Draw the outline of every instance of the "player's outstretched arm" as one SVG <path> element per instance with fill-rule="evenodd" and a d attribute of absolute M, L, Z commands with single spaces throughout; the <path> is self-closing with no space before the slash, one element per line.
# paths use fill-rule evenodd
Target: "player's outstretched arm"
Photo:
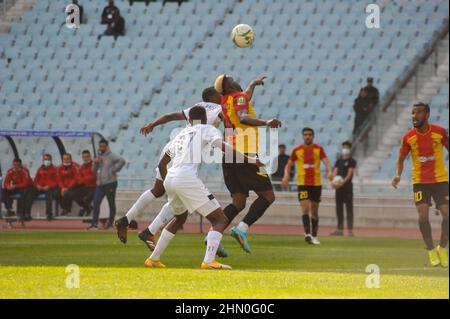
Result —
<path fill-rule="evenodd" d="M 251 101 L 253 94 L 256 87 L 256 86 L 263 85 L 264 85 L 264 80 L 268 77 L 264 76 L 262 76 L 252 81 L 247 88 L 245 92 L 248 96 Z"/>
<path fill-rule="evenodd" d="M 282 187 L 286 188 L 289 186 L 290 172 L 292 171 L 295 164 L 295 162 L 289 159 L 284 169 L 284 175 L 281 184 Z"/>
<path fill-rule="evenodd" d="M 259 119 L 255 118 L 250 115 L 249 115 L 247 110 L 241 110 L 237 112 L 237 114 L 241 123 L 246 125 L 253 126 L 266 126 L 272 128 L 277 128 L 281 127 L 281 123 L 278 119 L 266 120 Z"/>
<path fill-rule="evenodd" d="M 391 184 L 396 190 L 400 182 L 402 173 L 403 172 L 404 164 L 405 157 L 401 156 L 399 156 L 396 163 L 396 173 L 393 179 L 392 180 Z"/>
<path fill-rule="evenodd" d="M 145 136 L 146 136 L 152 132 L 155 127 L 165 124 L 169 122 L 176 121 L 187 120 L 182 112 L 172 112 L 174 113 L 169 113 L 162 116 L 152 122 L 147 124 L 140 129 L 140 133 Z"/>
<path fill-rule="evenodd" d="M 265 166 L 258 158 L 254 157 L 250 157 L 238 151 L 231 145 L 227 143 L 220 139 L 214 142 L 213 145 L 217 147 L 220 147 L 225 154 L 232 154 L 232 157 L 230 156 L 232 158 L 242 158 L 244 161 L 244 163 L 250 163 L 255 165 L 259 167 L 261 167 Z"/>

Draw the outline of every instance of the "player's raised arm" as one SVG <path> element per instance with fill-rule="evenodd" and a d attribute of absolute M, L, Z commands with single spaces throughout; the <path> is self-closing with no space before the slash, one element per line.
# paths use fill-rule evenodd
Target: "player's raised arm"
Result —
<path fill-rule="evenodd" d="M 140 133 L 145 136 L 146 136 L 152 132 L 154 128 L 160 125 L 166 124 L 166 123 L 174 121 L 179 121 L 186 120 L 186 118 L 183 112 L 175 112 L 171 113 L 168 113 L 160 117 L 154 121 L 150 123 L 147 124 L 140 129 Z"/>
<path fill-rule="evenodd" d="M 245 91 L 245 92 L 248 96 L 251 101 L 254 91 L 254 89 L 257 87 L 255 86 L 264 85 L 264 80 L 268 77 L 264 76 L 262 76 L 252 81 L 249 85 Z"/>

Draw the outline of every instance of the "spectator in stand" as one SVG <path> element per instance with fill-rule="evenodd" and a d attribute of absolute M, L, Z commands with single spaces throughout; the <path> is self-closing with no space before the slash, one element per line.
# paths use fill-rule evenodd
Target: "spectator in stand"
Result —
<path fill-rule="evenodd" d="M 106 6 L 103 10 L 101 18 L 101 24 L 108 24 L 106 25 L 113 23 L 120 15 L 120 11 L 115 5 L 113 0 L 109 0 L 108 2 L 108 6 Z"/>
<path fill-rule="evenodd" d="M 124 18 L 120 14 L 120 10 L 114 6 L 114 1 L 110 0 L 108 6 L 104 8 L 102 15 L 102 24 L 107 24 L 107 30 L 102 34 L 98 36 L 99 41 L 103 35 L 108 36 L 114 36 L 115 40 L 119 36 L 123 36 L 125 33 L 125 22 Z"/>
<path fill-rule="evenodd" d="M 53 219 L 53 213 L 52 209 L 53 199 L 58 198 L 59 191 L 58 186 L 58 172 L 57 168 L 53 165 L 52 160 L 52 156 L 49 154 L 43 154 L 43 164 L 39 168 L 36 173 L 34 181 L 34 187 L 32 197 L 32 201 L 40 194 L 44 193 L 46 200 L 46 216 L 49 221 Z"/>
<path fill-rule="evenodd" d="M 70 214 L 72 207 L 73 200 L 77 194 L 78 184 L 78 174 L 79 168 L 78 164 L 73 162 L 71 154 L 67 153 L 63 155 L 63 161 L 62 165 L 58 169 L 58 184 L 60 192 L 60 205 L 63 211 L 61 215 L 66 215 Z"/>
<path fill-rule="evenodd" d="M 367 97 L 369 100 L 369 106 L 371 109 L 372 110 L 378 105 L 379 101 L 379 90 L 375 87 L 373 85 L 373 79 L 372 77 L 368 77 L 366 87 L 364 87 L 364 88 L 367 93 Z"/>
<path fill-rule="evenodd" d="M 33 183 L 28 169 L 22 165 L 21 159 L 17 158 L 13 160 L 13 167 L 9 169 L 6 175 L 5 180 L 2 198 L 7 210 L 6 216 L 9 217 L 13 216 L 12 206 L 13 202 L 12 195 L 20 195 L 18 202 L 17 212 L 16 215 L 22 221 L 31 220 L 31 201 Z"/>
<path fill-rule="evenodd" d="M 271 175 L 272 181 L 279 182 L 283 179 L 285 166 L 288 162 L 290 156 L 286 154 L 286 145 L 282 144 L 278 145 L 279 154 L 277 158 L 277 169 L 275 173 Z M 277 191 L 286 190 L 287 188 L 282 187 L 279 183 L 274 183 L 275 190 Z M 293 170 L 290 175 L 291 180 L 293 177 Z"/>
<path fill-rule="evenodd" d="M 125 164 L 125 160 L 121 157 L 111 152 L 109 148 L 109 144 L 107 140 L 102 139 L 99 143 L 99 154 L 95 159 L 92 168 L 95 173 L 96 173 L 97 185 L 96 191 L 94 197 L 94 209 L 92 223 L 88 229 L 91 230 L 98 230 L 98 222 L 100 211 L 100 206 L 103 199 L 106 195 L 109 204 L 110 214 L 108 222 L 105 229 L 110 229 L 115 218 L 116 211 L 115 198 L 117 186 L 117 173 L 122 169 Z"/>
<path fill-rule="evenodd" d="M 363 88 L 362 88 L 357 99 L 355 99 L 354 103 L 355 119 L 353 133 L 354 134 L 358 133 L 358 131 L 369 115 L 372 110 L 369 98 L 368 99 L 367 91 Z"/>
<path fill-rule="evenodd" d="M 79 185 L 78 192 L 76 196 L 76 202 L 80 205 L 82 209 L 80 211 L 79 216 L 89 216 L 92 210 L 92 202 L 94 197 L 96 186 L 96 178 L 95 174 L 92 169 L 93 163 L 90 152 L 87 150 L 82 151 L 82 157 L 83 163 L 79 169 Z"/>

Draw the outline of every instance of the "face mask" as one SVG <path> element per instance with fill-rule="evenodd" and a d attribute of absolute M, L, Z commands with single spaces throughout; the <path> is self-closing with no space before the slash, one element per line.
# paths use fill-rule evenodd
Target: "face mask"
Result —
<path fill-rule="evenodd" d="M 342 149 L 341 154 L 344 155 L 349 155 L 350 154 L 350 150 L 348 149 Z"/>
<path fill-rule="evenodd" d="M 63 166 L 68 167 L 72 164 L 70 163 L 63 163 Z"/>
<path fill-rule="evenodd" d="M 50 160 L 44 160 L 43 163 L 45 167 L 50 167 L 52 163 L 51 162 Z"/>

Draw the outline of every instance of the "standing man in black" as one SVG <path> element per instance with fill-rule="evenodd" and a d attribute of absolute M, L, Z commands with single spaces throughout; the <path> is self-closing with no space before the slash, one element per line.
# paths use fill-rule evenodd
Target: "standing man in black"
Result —
<path fill-rule="evenodd" d="M 277 169 L 275 173 L 271 175 L 272 181 L 278 182 L 282 182 L 281 181 L 284 175 L 284 171 L 285 167 L 287 164 L 289 159 L 289 155 L 286 154 L 286 145 L 282 144 L 278 145 L 279 154 L 277 158 Z M 276 191 L 281 191 L 286 189 L 281 186 L 280 183 L 274 183 L 274 187 Z M 293 175 L 291 172 L 291 177 L 292 179 Z"/>
<path fill-rule="evenodd" d="M 361 88 L 360 92 L 357 98 L 355 99 L 353 109 L 354 107 L 355 114 L 353 134 L 357 134 L 362 125 L 364 124 L 369 115 L 372 110 L 371 105 L 371 101 L 368 96 L 368 94 L 365 88 Z"/>
<path fill-rule="evenodd" d="M 354 220 L 353 207 L 353 187 L 352 180 L 356 166 L 356 160 L 353 159 L 351 153 L 352 144 L 348 141 L 342 143 L 341 157 L 336 161 L 333 172 L 333 179 L 337 176 L 342 176 L 342 182 L 332 183 L 332 187 L 336 190 L 335 196 L 337 220 L 338 221 L 337 230 L 330 235 L 334 236 L 342 236 L 344 227 L 344 203 L 347 211 L 347 221 L 348 235 L 353 237 L 353 224 Z"/>
<path fill-rule="evenodd" d="M 373 85 L 373 80 L 372 76 L 367 78 L 366 87 L 365 86 L 364 89 L 367 93 L 367 96 L 369 100 L 369 105 L 371 110 L 372 110 L 378 105 L 379 101 L 379 90 L 374 86 Z"/>

